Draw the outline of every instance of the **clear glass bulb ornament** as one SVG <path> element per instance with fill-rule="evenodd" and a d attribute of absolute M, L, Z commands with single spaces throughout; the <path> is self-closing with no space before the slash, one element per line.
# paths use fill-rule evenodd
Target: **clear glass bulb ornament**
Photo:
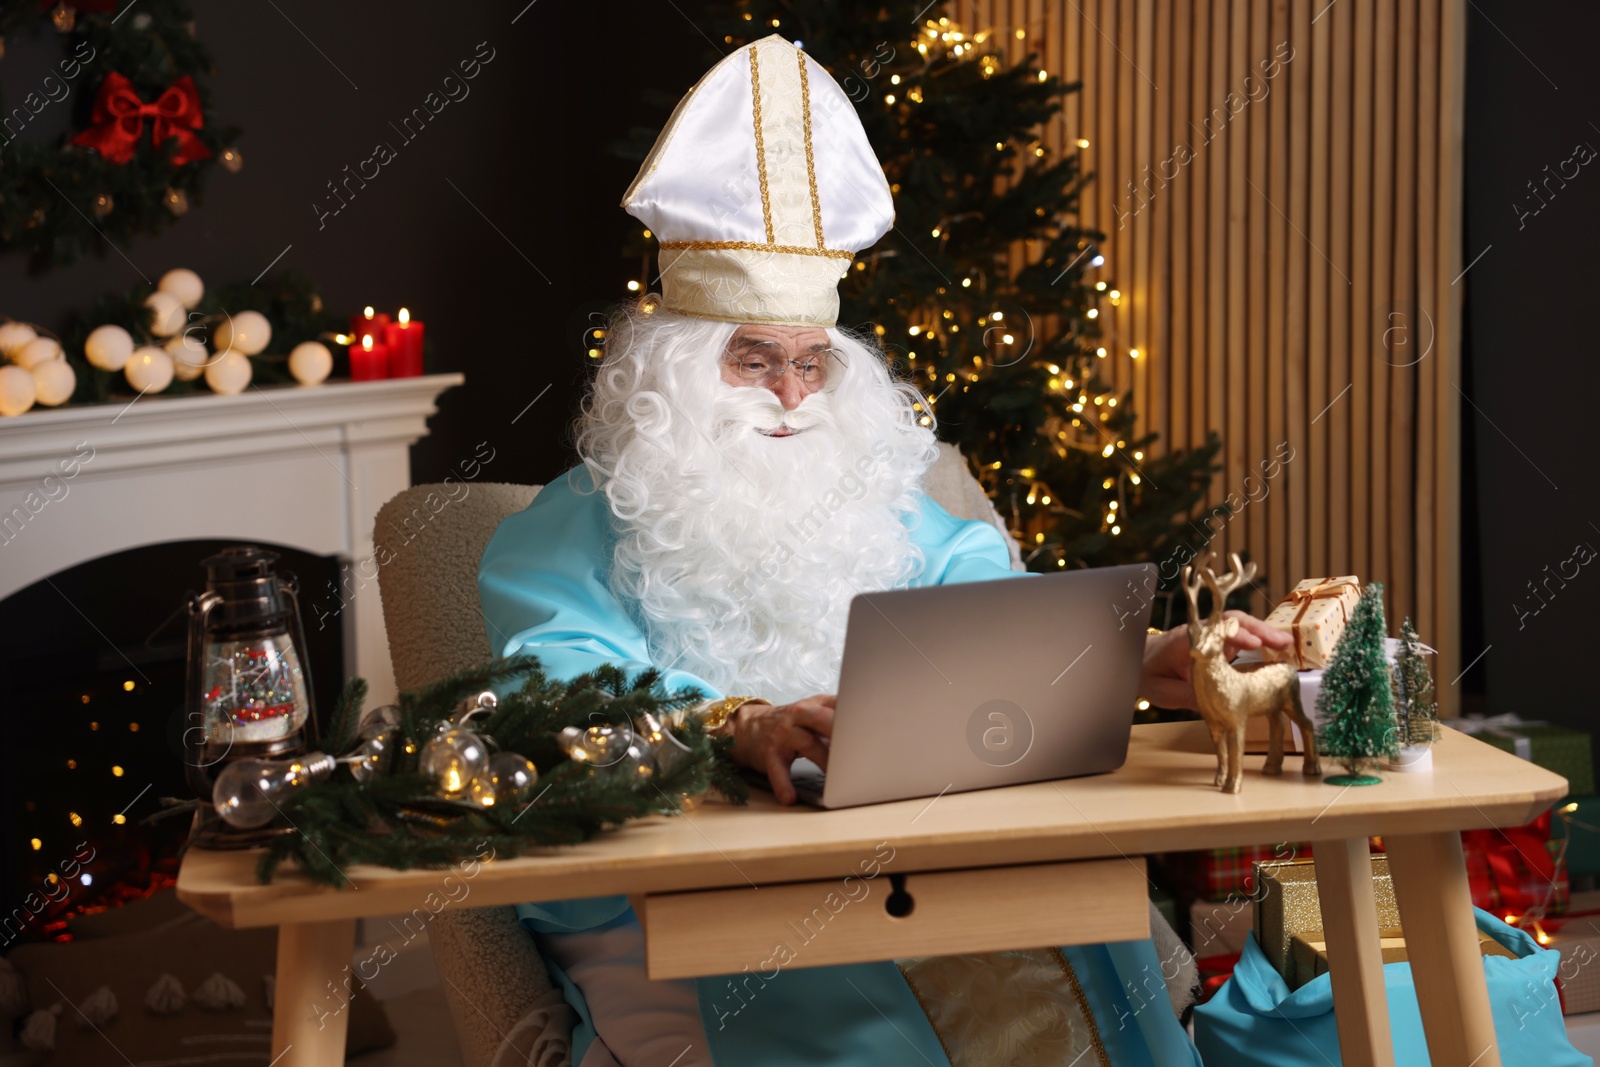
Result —
<path fill-rule="evenodd" d="M 453 711 L 449 719 L 439 725 L 440 731 L 453 727 L 466 727 L 474 716 L 491 714 L 498 707 L 498 699 L 492 691 L 484 691 L 464 699 Z"/>
<path fill-rule="evenodd" d="M 667 775 L 675 772 L 689 760 L 692 754 L 691 749 L 680 740 L 658 719 L 649 713 L 643 713 L 635 727 L 635 737 L 650 745 L 650 764 L 655 774 Z"/>
<path fill-rule="evenodd" d="M 335 758 L 318 751 L 296 759 L 286 760 L 245 759 L 232 762 L 217 775 L 212 794 L 213 805 L 221 818 L 231 826 L 241 829 L 254 829 L 271 822 L 289 796 L 305 786 L 328 777 L 336 765 Z"/>
<path fill-rule="evenodd" d="M 472 780 L 484 772 L 488 762 L 487 746 L 479 736 L 471 731 L 450 726 L 424 745 L 419 760 L 419 771 L 436 777 L 441 795 L 454 799 L 466 794 Z"/>
<path fill-rule="evenodd" d="M 563 728 L 558 739 L 559 746 L 574 761 L 596 767 L 612 767 L 627 757 L 631 742 L 630 729 L 606 724 L 583 728 L 572 726 Z"/>
<path fill-rule="evenodd" d="M 386 704 L 365 710 L 361 715 L 358 726 L 358 734 L 362 737 L 370 736 L 369 732 L 381 727 L 396 729 L 400 726 L 400 708 L 393 704 Z"/>
<path fill-rule="evenodd" d="M 522 755 L 512 752 L 500 752 L 492 756 L 484 773 L 474 778 L 469 784 L 469 794 L 474 802 L 486 807 L 499 803 L 510 803 L 529 792 L 538 779 L 538 772 L 533 762 Z"/>
<path fill-rule="evenodd" d="M 396 729 L 378 726 L 368 735 L 364 735 L 360 744 L 340 761 L 348 764 L 353 778 L 360 783 L 379 777 L 388 752 L 392 749 L 397 733 Z"/>
<path fill-rule="evenodd" d="M 629 741 L 622 763 L 633 777 L 641 780 L 653 778 L 657 772 L 655 760 L 659 743 L 648 734 L 635 730 L 628 731 Z M 661 738 L 665 736 L 664 731 L 656 736 Z"/>

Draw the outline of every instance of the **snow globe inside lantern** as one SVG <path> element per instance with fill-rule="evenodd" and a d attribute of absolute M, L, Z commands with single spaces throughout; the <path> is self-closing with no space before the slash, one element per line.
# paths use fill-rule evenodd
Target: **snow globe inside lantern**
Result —
<path fill-rule="evenodd" d="M 316 742 L 309 671 L 300 656 L 305 644 L 293 578 L 275 571 L 276 554 L 254 546 L 231 547 L 201 562 L 207 573 L 207 588 L 190 602 L 184 745 L 188 776 L 201 801 L 191 839 L 193 843 L 212 848 L 249 847 L 289 827 L 267 828 L 242 832 L 221 822 L 209 802 L 216 776 L 228 764 L 241 759 L 281 759 L 305 754 Z"/>

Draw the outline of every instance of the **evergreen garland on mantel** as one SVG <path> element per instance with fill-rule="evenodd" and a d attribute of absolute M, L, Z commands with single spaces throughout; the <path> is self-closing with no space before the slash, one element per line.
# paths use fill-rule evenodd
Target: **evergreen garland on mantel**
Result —
<path fill-rule="evenodd" d="M 343 871 L 356 864 L 374 864 L 396 869 L 443 868 L 486 853 L 506 859 L 542 846 L 576 844 L 634 818 L 681 812 L 686 799 L 714 789 L 733 802 L 744 803 L 748 789 L 730 759 L 731 739 L 709 736 L 693 717 L 672 732 L 690 751 L 680 766 L 644 779 L 622 766 L 594 767 L 572 761 L 557 742 L 563 727 L 628 726 L 647 713 L 661 719 L 702 699 L 693 687 L 666 696 L 654 689 L 661 674 L 653 668 L 640 673 L 630 685 L 624 672 L 610 664 L 566 682 L 548 679 L 535 657 L 519 656 L 472 668 L 400 697 L 400 736 L 390 750 L 390 762 L 377 777 L 358 783 L 344 764 L 329 779 L 304 787 L 282 805 L 283 815 L 299 832 L 275 838 L 265 847 L 256 874 L 265 885 L 284 860 L 291 860 L 312 880 L 339 888 L 351 884 Z M 465 698 L 525 673 L 523 686 L 501 697 L 495 712 L 470 727 L 499 750 L 520 753 L 534 762 L 540 775 L 529 796 L 491 807 L 439 797 L 436 779 L 417 770 L 419 752 Z M 323 741 L 325 751 L 339 756 L 355 748 L 366 684 L 358 677 L 347 684 Z M 175 807 L 193 807 L 193 802 L 167 802 Z"/>

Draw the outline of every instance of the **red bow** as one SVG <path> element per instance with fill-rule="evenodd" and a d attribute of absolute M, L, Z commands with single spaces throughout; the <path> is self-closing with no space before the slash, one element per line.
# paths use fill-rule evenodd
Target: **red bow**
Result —
<path fill-rule="evenodd" d="M 155 146 L 174 137 L 178 142 L 171 161 L 176 167 L 208 157 L 213 154 L 192 131 L 201 128 L 203 119 L 199 95 L 192 76 L 186 75 L 176 80 L 152 103 L 143 103 L 128 78 L 113 71 L 103 80 L 92 110 L 91 125 L 71 139 L 71 143 L 93 148 L 109 161 L 127 163 L 134 153 L 146 118 L 152 119 L 151 140 Z"/>

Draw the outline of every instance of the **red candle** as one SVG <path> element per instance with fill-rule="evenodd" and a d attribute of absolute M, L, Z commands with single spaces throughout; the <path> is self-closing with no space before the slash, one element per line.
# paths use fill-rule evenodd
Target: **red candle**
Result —
<path fill-rule="evenodd" d="M 354 339 L 352 344 L 359 344 L 362 336 L 369 333 L 373 336 L 375 343 L 381 344 L 385 342 L 385 331 L 391 320 L 387 313 L 376 313 L 373 307 L 367 305 L 361 313 L 350 316 L 350 336 Z"/>
<path fill-rule="evenodd" d="M 377 380 L 387 377 L 388 353 L 388 345 L 375 343 L 372 333 L 362 334 L 361 343 L 350 347 L 351 379 L 355 381 L 364 381 Z"/>
<path fill-rule="evenodd" d="M 389 377 L 420 376 L 423 372 L 423 352 L 424 322 L 410 319 L 408 309 L 402 307 L 398 314 L 398 321 L 389 325 L 386 331 L 386 339 L 389 349 Z"/>

